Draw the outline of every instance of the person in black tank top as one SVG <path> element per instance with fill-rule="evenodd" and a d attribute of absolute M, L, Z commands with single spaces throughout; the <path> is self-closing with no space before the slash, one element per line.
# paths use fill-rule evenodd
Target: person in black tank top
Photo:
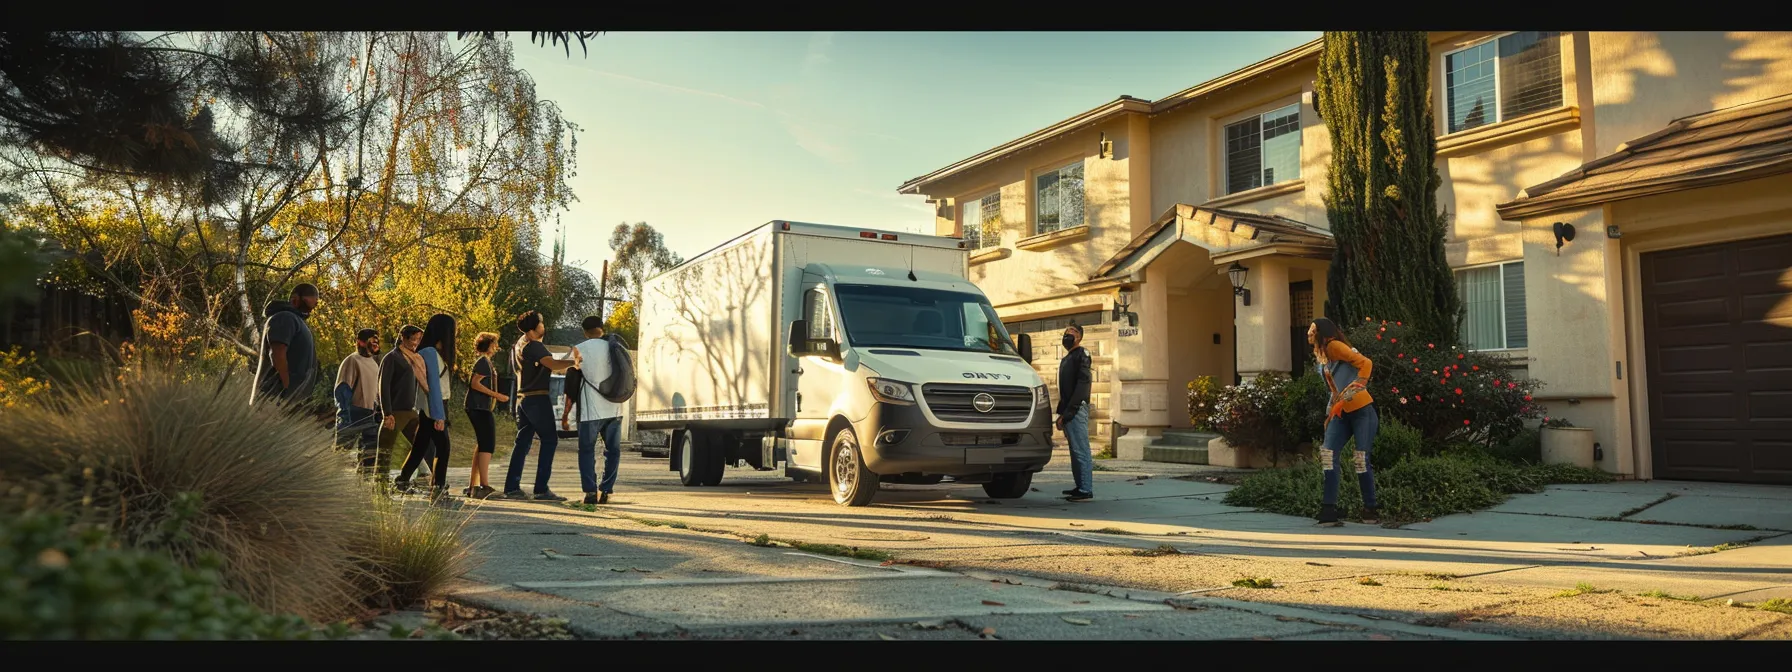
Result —
<path fill-rule="evenodd" d="M 548 485 L 558 438 L 554 423 L 552 402 L 548 395 L 552 373 L 575 367 L 579 364 L 578 353 L 570 360 L 557 360 L 540 340 L 547 330 L 539 312 L 530 311 L 517 318 L 517 328 L 523 334 L 517 345 L 514 362 L 517 379 L 517 433 L 507 475 L 504 496 L 508 499 L 531 499 L 539 501 L 563 501 L 567 499 L 550 491 Z M 533 439 L 539 437 L 542 451 L 537 467 L 533 496 L 521 490 L 521 474 Z"/>
<path fill-rule="evenodd" d="M 489 466 L 495 452 L 495 404 L 509 402 L 509 396 L 496 390 L 497 380 L 491 358 L 497 349 L 499 334 L 483 331 L 476 336 L 475 347 L 478 358 L 474 364 L 469 379 L 469 392 L 466 397 L 465 411 L 474 430 L 477 443 L 469 486 L 465 494 L 470 498 L 483 499 L 490 497 L 498 492 L 489 482 Z"/>

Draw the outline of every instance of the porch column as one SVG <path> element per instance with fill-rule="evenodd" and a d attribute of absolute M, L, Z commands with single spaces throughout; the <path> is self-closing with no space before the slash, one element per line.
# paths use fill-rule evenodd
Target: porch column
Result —
<path fill-rule="evenodd" d="M 1239 262 L 1248 269 L 1246 284 L 1251 294 L 1251 305 L 1244 307 L 1242 297 L 1237 297 L 1237 327 L 1238 369 L 1242 379 L 1251 379 L 1267 371 L 1287 372 L 1293 364 L 1289 350 L 1290 327 L 1289 278 L 1287 262 L 1275 257 L 1259 257 Z"/>
<path fill-rule="evenodd" d="M 1144 282 L 1135 286 L 1131 312 L 1138 314 L 1138 326 L 1135 332 L 1124 322 L 1118 323 L 1116 370 L 1118 381 L 1118 402 L 1113 414 L 1114 419 L 1129 430 L 1115 441 L 1115 455 L 1122 459 L 1143 459 L 1145 447 L 1162 434 L 1169 425 L 1167 388 L 1168 384 L 1169 338 L 1168 266 L 1154 264 L 1146 269 Z"/>

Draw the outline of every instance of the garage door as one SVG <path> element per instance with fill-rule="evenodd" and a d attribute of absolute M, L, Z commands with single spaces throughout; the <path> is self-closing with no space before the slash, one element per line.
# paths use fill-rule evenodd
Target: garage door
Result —
<path fill-rule="evenodd" d="M 1792 235 L 1644 254 L 1641 261 L 1652 451 L 1655 478 L 1782 484 L 1792 484 Z"/>

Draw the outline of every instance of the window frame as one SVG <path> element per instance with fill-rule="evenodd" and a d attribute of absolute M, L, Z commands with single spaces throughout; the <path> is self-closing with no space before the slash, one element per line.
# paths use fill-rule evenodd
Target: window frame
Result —
<path fill-rule="evenodd" d="M 1057 164 L 1052 168 L 1033 171 L 1029 178 L 1029 204 L 1031 212 L 1031 237 L 1060 233 L 1069 230 L 1088 226 L 1087 211 L 1087 190 L 1088 178 L 1085 157 L 1080 157 Z M 1081 169 L 1084 187 L 1082 202 L 1078 205 L 1081 210 L 1080 224 L 1072 227 L 1063 226 L 1061 220 L 1058 228 L 1051 231 L 1041 231 L 1039 219 L 1043 200 L 1040 196 L 1039 178 L 1047 174 L 1059 173 L 1075 165 Z M 1062 202 L 1060 201 L 1060 218 L 1062 218 Z M 1059 184 L 1064 180 L 1060 176 Z"/>
<path fill-rule="evenodd" d="M 1510 121 L 1504 115 L 1503 79 L 1497 42 L 1506 37 L 1529 31 L 1513 30 L 1487 36 L 1460 47 L 1442 53 L 1440 58 L 1439 87 L 1442 93 L 1445 113 L 1443 121 L 1446 135 L 1468 132 L 1493 126 Z M 1451 56 L 1491 43 L 1495 43 L 1494 62 L 1493 121 L 1476 126 L 1451 131 L 1453 115 L 1451 92 L 1449 84 L 1449 60 Z M 1561 72 L 1557 87 L 1565 86 L 1567 82 L 1566 72 Z M 1565 95 L 1562 104 L 1551 110 L 1567 106 L 1568 102 Z M 1567 31 L 1558 31 L 1557 40 L 1567 35 Z M 1558 60 L 1564 52 L 1558 46 Z M 1543 112 L 1550 110 L 1537 110 Z"/>
<path fill-rule="evenodd" d="M 1301 164 L 1304 159 L 1304 131 L 1306 127 L 1301 101 L 1297 98 L 1291 102 L 1280 104 L 1257 113 L 1241 115 L 1231 121 L 1220 124 L 1219 133 L 1220 169 L 1219 174 L 1221 198 L 1251 191 L 1302 180 Z M 1294 108 L 1296 145 L 1295 176 L 1234 191 L 1230 191 L 1230 164 L 1232 153 L 1227 146 L 1229 128 L 1254 120 L 1258 125 L 1257 134 L 1258 144 L 1257 148 L 1258 165 L 1256 173 L 1260 180 L 1265 161 L 1264 157 L 1265 147 L 1262 135 L 1265 127 L 1265 117 Z"/>
<path fill-rule="evenodd" d="M 1496 274 L 1499 280 L 1499 304 L 1498 314 L 1500 326 L 1499 330 L 1502 346 L 1497 348 L 1467 348 L 1472 352 L 1508 352 L 1528 350 L 1528 319 L 1526 327 L 1526 346 L 1511 347 L 1507 318 L 1507 287 L 1504 266 L 1526 263 L 1523 258 L 1505 261 L 1479 264 L 1460 267 L 1452 269 L 1452 276 L 1460 288 L 1459 274 L 1469 271 L 1491 268 L 1497 269 Z M 1529 305 L 1527 301 L 1526 308 L 1527 314 Z M 1461 296 L 1458 288 L 1459 301 Z M 1466 319 L 1466 305 L 1464 307 Z"/>
<path fill-rule="evenodd" d="M 986 214 L 982 212 L 983 201 L 993 196 L 996 200 L 996 215 L 999 221 L 1001 214 L 1001 192 L 999 188 L 983 192 L 976 197 L 960 199 L 958 216 L 960 229 L 960 237 L 968 239 L 968 234 L 971 230 L 966 213 L 968 207 L 977 206 L 979 214 L 977 245 L 970 248 L 973 254 L 980 251 L 1002 247 L 998 230 L 995 242 L 984 241 L 982 228 L 986 220 Z"/>

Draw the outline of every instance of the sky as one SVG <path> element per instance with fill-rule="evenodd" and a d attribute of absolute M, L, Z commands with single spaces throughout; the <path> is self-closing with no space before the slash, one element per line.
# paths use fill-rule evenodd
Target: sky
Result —
<path fill-rule="evenodd" d="M 1319 37 L 1319 32 L 858 32 L 810 33 L 743 32 L 613 32 L 588 40 L 589 55 L 529 43 L 526 32 L 513 34 L 517 63 L 535 79 L 538 97 L 557 102 L 567 120 L 579 126 L 577 173 L 571 182 L 578 200 L 561 217 L 569 259 L 595 274 L 610 255 L 608 236 L 619 222 L 646 222 L 664 234 L 668 247 L 688 259 L 760 224 L 779 219 L 918 232 L 932 225 L 932 212 L 923 197 L 897 195 L 899 184 L 1120 97 L 1156 99 L 1251 64 Z"/>

